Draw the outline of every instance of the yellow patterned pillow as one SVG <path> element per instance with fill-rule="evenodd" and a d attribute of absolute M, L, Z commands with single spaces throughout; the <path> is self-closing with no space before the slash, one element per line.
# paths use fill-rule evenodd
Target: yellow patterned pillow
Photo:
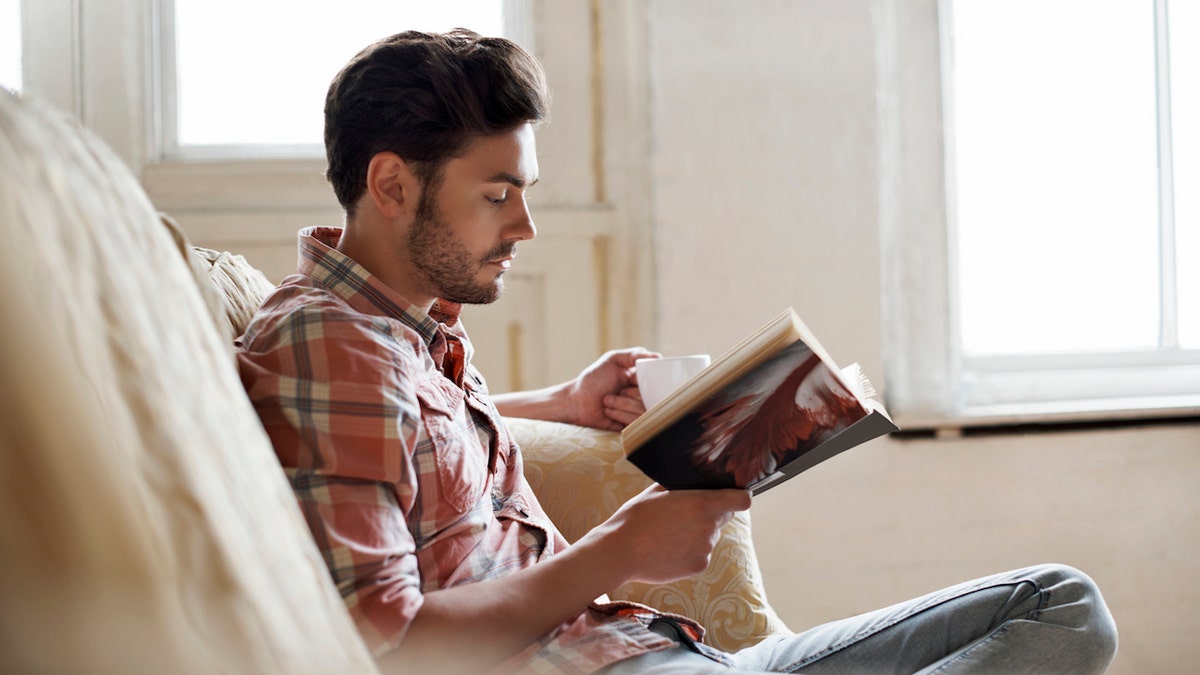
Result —
<path fill-rule="evenodd" d="M 523 452 L 526 476 L 548 513 L 568 540 L 574 541 L 612 514 L 621 504 L 644 489 L 651 481 L 625 459 L 619 434 L 567 425 L 523 419 L 508 419 L 509 426 Z M 696 577 L 667 584 L 628 584 L 608 593 L 614 599 L 634 601 L 693 618 L 707 627 L 706 643 L 729 652 L 755 644 L 771 634 L 789 631 L 768 603 L 751 538 L 749 513 L 741 512 L 724 529 L 707 570 Z"/>

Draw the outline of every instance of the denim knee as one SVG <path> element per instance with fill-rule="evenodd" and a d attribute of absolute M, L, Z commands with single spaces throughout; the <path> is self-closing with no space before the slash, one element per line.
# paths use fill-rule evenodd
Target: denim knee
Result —
<path fill-rule="evenodd" d="M 1115 656 L 1118 646 L 1118 630 L 1114 619 L 1096 582 L 1084 572 L 1071 566 L 1059 564 L 1049 564 L 1032 568 L 1032 577 L 1044 590 L 1048 596 L 1046 604 L 1038 613 L 1038 620 L 1061 625 L 1076 630 L 1079 638 L 1077 642 L 1082 659 L 1090 668 L 1081 663 L 1081 671 L 1102 672 Z"/>

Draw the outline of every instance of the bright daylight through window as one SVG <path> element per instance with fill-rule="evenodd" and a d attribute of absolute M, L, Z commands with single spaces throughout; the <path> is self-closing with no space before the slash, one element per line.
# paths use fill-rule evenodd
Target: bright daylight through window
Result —
<path fill-rule="evenodd" d="M 1200 349 L 1200 190 L 1200 58 L 1200 3 L 1192 1 L 1060 0 L 966 0 L 953 3 L 949 16 L 953 44 L 950 118 L 953 136 L 951 203 L 956 209 L 962 347 L 964 356 Z"/>
<path fill-rule="evenodd" d="M 939 51 L 899 50 L 896 69 L 883 71 L 897 98 L 897 124 L 885 158 L 896 163 L 895 192 L 886 192 L 894 216 L 881 221 L 886 243 L 895 254 L 884 262 L 889 279 L 885 309 L 889 348 L 888 405 L 908 427 L 951 427 L 1200 415 L 1200 191 L 1200 23 L 1200 4 L 1191 0 L 940 0 L 936 13 L 915 10 L 896 14 L 897 36 L 930 39 L 928 18 L 936 15 Z M 940 87 L 932 91 L 926 85 L 940 73 Z"/>
<path fill-rule="evenodd" d="M 20 0 L 0 0 L 0 85 L 11 90 L 19 91 L 23 86 L 22 69 L 22 48 Z"/>
<path fill-rule="evenodd" d="M 322 138 L 322 111 L 327 85 L 346 60 L 372 41 L 403 29 L 443 31 L 461 25 L 490 36 L 503 33 L 503 0 L 442 0 L 435 2 L 393 0 L 353 0 L 299 5 L 281 0 L 162 0 L 172 42 L 165 40 L 163 96 L 164 150 L 169 155 L 216 154 L 232 155 L 261 152 L 270 146 L 289 148 L 283 152 L 318 154 Z M 256 146 L 239 153 L 237 147 Z"/>

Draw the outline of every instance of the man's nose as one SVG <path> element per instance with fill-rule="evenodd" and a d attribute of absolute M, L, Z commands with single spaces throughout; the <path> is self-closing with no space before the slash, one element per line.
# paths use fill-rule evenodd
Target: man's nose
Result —
<path fill-rule="evenodd" d="M 508 228 L 506 239 L 525 240 L 529 240 L 534 238 L 537 234 L 537 230 L 528 205 L 524 199 L 521 199 L 519 209 L 513 221 Z"/>

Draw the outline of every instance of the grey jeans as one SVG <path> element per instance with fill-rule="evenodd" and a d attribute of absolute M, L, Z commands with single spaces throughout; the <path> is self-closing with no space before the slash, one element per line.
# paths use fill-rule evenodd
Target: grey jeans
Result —
<path fill-rule="evenodd" d="M 776 636 L 734 654 L 713 653 L 709 647 L 689 645 L 682 637 L 676 648 L 639 656 L 612 665 L 603 672 L 607 675 L 633 674 L 771 672 L 822 674 L 833 673 L 945 673 L 1104 673 L 1117 650 L 1116 625 L 1094 582 L 1084 573 L 1064 565 L 1041 565 L 971 581 L 884 609 L 812 628 L 796 635 Z"/>

